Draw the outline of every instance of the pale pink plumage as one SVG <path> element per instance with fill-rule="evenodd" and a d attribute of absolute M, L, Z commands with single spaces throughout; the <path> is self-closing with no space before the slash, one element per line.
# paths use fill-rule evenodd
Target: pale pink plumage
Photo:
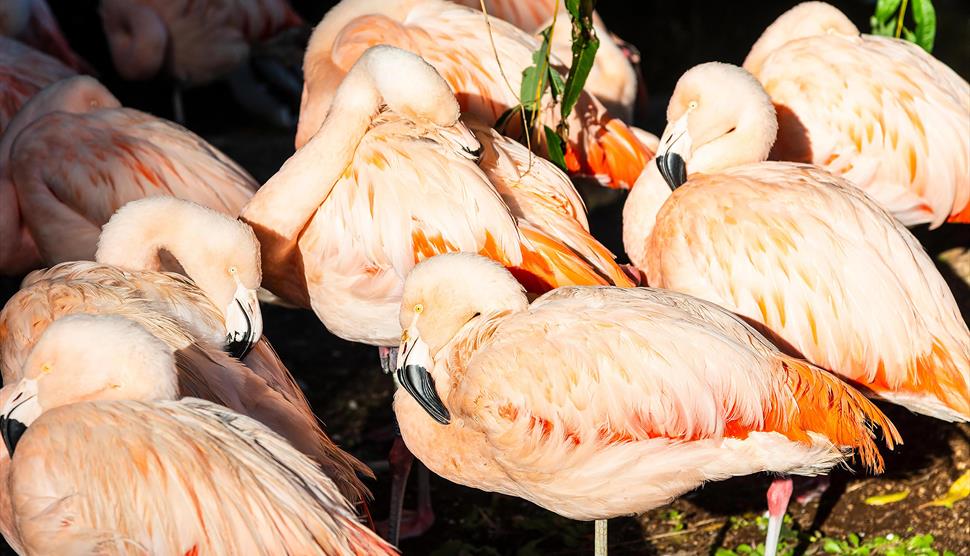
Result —
<path fill-rule="evenodd" d="M 320 130 L 265 184 L 243 211 L 242 218 L 252 225 L 262 245 L 267 288 L 283 298 L 311 306 L 330 331 L 346 339 L 384 346 L 396 344 L 401 332 L 395 320 L 404 275 L 420 260 L 442 252 L 465 251 L 486 254 L 508 266 L 536 293 L 564 284 L 630 284 L 609 253 L 587 233 L 581 202 L 565 176 L 543 160 L 533 157 L 534 174 L 523 178 L 529 156 L 524 147 L 480 127 L 479 136 L 491 151 L 480 167 L 473 152 L 482 146 L 458 119 L 458 107 L 450 90 L 435 70 L 410 53 L 392 47 L 375 47 L 348 73 Z"/>
<path fill-rule="evenodd" d="M 772 152 L 772 159 L 811 162 L 843 177 L 861 189 L 908 226 L 929 223 L 934 228 L 945 221 L 970 222 L 970 97 L 970 85 L 951 69 L 913 43 L 897 39 L 860 34 L 838 9 L 820 2 L 809 2 L 792 9 L 767 29 L 745 62 L 745 67 L 761 81 L 779 110 L 779 139 Z"/>
<path fill-rule="evenodd" d="M 668 288 L 712 301 L 764 325 L 809 360 L 868 388 L 871 392 L 915 411 L 948 420 L 970 420 L 970 332 L 944 279 L 912 234 L 881 207 L 849 182 L 818 167 L 788 162 L 763 162 L 773 141 L 774 121 L 769 99 L 746 71 L 723 64 L 704 64 L 687 72 L 677 84 L 668 112 L 669 124 L 657 156 L 670 156 L 678 143 L 688 145 L 675 153 L 685 159 L 689 178 L 671 194 L 652 165 L 632 191 L 624 211 L 624 241 L 630 258 L 644 271 L 651 286 Z"/>
<path fill-rule="evenodd" d="M 415 455 L 436 473 L 461 484 L 523 497 L 562 515 L 577 519 L 599 519 L 647 511 L 708 481 L 764 471 L 813 475 L 825 472 L 855 448 L 863 464 L 879 471 L 882 465 L 871 427 L 881 427 L 890 446 L 899 441 L 896 430 L 875 406 L 829 373 L 783 354 L 739 318 L 713 304 L 673 292 L 641 288 L 559 288 L 528 304 L 522 291 L 506 272 L 480 257 L 445 254 L 418 265 L 406 281 L 401 310 L 402 341 L 400 365 L 421 365 L 432 375 L 434 387 L 451 416 L 449 425 L 438 424 L 405 390 L 397 390 L 395 408 L 403 438 Z"/>
<path fill-rule="evenodd" d="M 349 504 L 317 465 L 263 425 L 230 409 L 192 397 L 174 401 L 175 361 L 170 348 L 130 321 L 116 317 L 77 315 L 53 323 L 31 353 L 25 377 L 16 387 L 35 413 L 24 413 L 22 405 L 4 405 L 5 416 L 22 419 L 28 429 L 16 442 L 6 479 L 16 528 L 10 540 L 32 554 L 119 553 L 158 554 L 393 554 L 394 550 L 358 521 Z M 71 458 L 51 457 L 56 453 L 71 453 Z"/>
<path fill-rule="evenodd" d="M 532 64 L 532 52 L 539 46 L 535 38 L 505 21 L 493 17 L 491 26 L 500 64 L 493 53 L 483 13 L 440 0 L 410 0 L 394 3 L 371 0 L 344 0 L 330 11 L 315 29 L 304 62 L 305 82 L 296 145 L 301 146 L 317 131 L 326 114 L 339 82 L 365 49 L 376 44 L 390 44 L 419 54 L 438 70 L 454 91 L 463 111 L 491 124 L 510 108 L 517 106 L 522 70 Z M 594 176 L 614 187 L 630 187 L 651 155 L 623 122 L 612 117 L 595 98 L 583 92 L 568 122 L 570 131 L 565 160 L 570 172 Z M 557 110 L 543 109 L 539 116 L 539 122 L 555 128 L 559 118 Z"/>
<path fill-rule="evenodd" d="M 69 68 L 54 58 L 14 40 L 0 36 L 0 135 L 5 129 L 21 106 L 42 89 L 59 80 L 75 75 L 75 71 Z"/>
<path fill-rule="evenodd" d="M 6 204 L 0 253 L 0 272 L 13 275 L 40 266 L 37 255 L 46 265 L 69 260 L 92 259 L 101 227 L 118 208 L 131 201 L 151 196 L 167 195 L 189 200 L 235 216 L 258 186 L 240 166 L 198 136 L 171 122 L 131 109 L 123 108 L 108 91 L 90 77 L 75 77 L 54 84 L 27 103 L 5 131 L 0 146 L 0 196 L 14 198 L 15 203 Z"/>
<path fill-rule="evenodd" d="M 285 0 L 105 0 L 101 4 L 101 15 L 114 63 L 120 74 L 127 79 L 147 79 L 163 72 L 186 84 L 204 84 L 223 77 L 248 58 L 252 44 L 269 38 L 284 29 L 303 23 Z"/>

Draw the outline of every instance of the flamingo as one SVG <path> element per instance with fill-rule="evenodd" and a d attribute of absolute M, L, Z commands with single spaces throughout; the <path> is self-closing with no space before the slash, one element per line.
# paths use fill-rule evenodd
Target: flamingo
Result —
<path fill-rule="evenodd" d="M 53 58 L 15 40 L 0 36 L 0 135 L 9 124 L 11 120 L 23 104 L 43 88 L 57 81 L 75 75 L 75 71 Z"/>
<path fill-rule="evenodd" d="M 369 494 L 356 473 L 370 475 L 368 468 L 335 445 L 322 430 L 299 387 L 261 332 L 261 319 L 255 292 L 260 282 L 259 247 L 251 230 L 237 220 L 194 204 L 163 196 L 130 202 L 108 221 L 99 243 L 98 262 L 71 262 L 32 273 L 0 312 L 0 367 L 5 385 L 23 379 L 26 360 L 44 329 L 63 316 L 78 313 L 119 315 L 139 323 L 177 352 L 181 386 L 185 394 L 210 399 L 263 422 L 320 463 L 349 499 L 362 503 Z M 242 359 L 242 364 L 222 351 L 224 346 Z M 180 268 L 184 275 L 161 271 L 166 268 Z"/>
<path fill-rule="evenodd" d="M 635 105 L 638 99 L 638 72 L 631 59 L 639 56 L 631 46 L 609 32 L 599 15 L 593 12 L 593 25 L 599 44 L 591 71 L 583 87 L 605 106 L 611 114 L 621 119 L 628 124 L 632 123 Z M 552 23 L 554 11 L 557 11 L 551 45 L 551 51 L 557 59 L 569 62 L 572 58 L 572 45 L 571 22 L 564 2 L 557 0 L 485 0 L 485 7 L 488 14 L 509 22 L 531 35 L 537 35 Z M 457 0 L 457 3 L 476 9 L 481 9 L 481 0 Z"/>
<path fill-rule="evenodd" d="M 315 135 L 289 159 L 244 208 L 240 218 L 251 225 L 260 241 L 267 288 L 288 302 L 311 307 L 326 327 L 338 337 L 381 347 L 382 365 L 390 365 L 401 334 L 397 321 L 403 279 L 416 262 L 442 252 L 467 251 L 486 254 L 508 266 L 531 291 L 539 293 L 563 284 L 632 284 L 607 251 L 588 232 L 584 206 L 567 177 L 548 162 L 532 156 L 525 147 L 499 135 L 480 122 L 471 124 L 477 135 L 459 121 L 459 107 L 451 90 L 435 69 L 414 54 L 391 46 L 376 46 L 364 53 L 347 74 L 336 94 L 329 115 Z M 393 461 L 395 468 L 408 467 L 407 453 Z M 397 519 L 392 508 L 391 527 Z"/>
<path fill-rule="evenodd" d="M 286 0 L 103 0 L 99 8 L 114 65 L 123 78 L 131 80 L 146 80 L 161 74 L 175 79 L 174 100 L 176 121 L 184 121 L 180 88 L 202 85 L 227 77 L 235 71 L 243 70 L 255 46 L 290 28 L 302 26 L 303 22 Z M 294 95 L 298 94 L 299 86 L 296 80 L 276 70 L 272 75 L 280 86 L 291 89 Z M 272 102 L 270 97 L 259 95 L 253 102 Z M 238 77 L 252 79 L 245 71 Z M 241 88 L 235 88 L 233 92 L 242 93 Z"/>
<path fill-rule="evenodd" d="M 912 234 L 873 200 L 846 180 L 815 166 L 788 162 L 765 162 L 778 129 L 771 100 L 753 76 L 737 66 L 711 62 L 691 69 L 679 79 L 668 108 L 668 120 L 656 161 L 632 190 L 624 209 L 624 243 L 631 260 L 644 271 L 650 286 L 667 288 L 714 302 L 762 325 L 813 363 L 836 372 L 877 396 L 923 414 L 950 421 L 970 420 L 970 333 L 942 276 Z"/>
<path fill-rule="evenodd" d="M 908 226 L 929 223 L 933 229 L 945 221 L 970 223 L 970 126 L 970 84 L 955 72 L 916 45 L 900 39 L 863 35 L 839 9 L 822 2 L 805 2 L 789 10 L 768 27 L 748 54 L 743 66 L 759 79 L 777 107 L 779 124 L 778 140 L 770 154 L 772 159 L 813 163 L 845 178 L 866 193 Z"/>
<path fill-rule="evenodd" d="M 169 195 L 194 201 L 236 217 L 258 185 L 246 171 L 201 138 L 178 125 L 135 110 L 123 108 L 115 97 L 92 77 L 76 76 L 54 83 L 30 99 L 7 126 L 0 141 L 0 198 L 4 198 L 4 216 L 0 229 L 0 273 L 19 274 L 43 264 L 93 259 L 101 227 L 118 208 L 130 201 L 150 196 Z"/>
<path fill-rule="evenodd" d="M 596 520 L 647 511 L 709 481 L 759 472 L 816 475 L 843 461 L 854 449 L 864 466 L 879 472 L 883 465 L 870 427 L 881 427 L 890 448 L 901 439 L 889 420 L 863 396 L 827 372 L 783 353 L 739 318 L 716 305 L 679 293 L 650 288 L 568 287 L 556 289 L 530 303 L 521 286 L 507 270 L 474 254 L 444 254 L 419 263 L 407 277 L 400 309 L 401 340 L 394 408 L 405 443 L 427 467 L 449 480 L 472 487 L 520 497 L 571 519 Z M 773 554 L 787 500 L 771 500 L 780 489 L 769 490 L 772 509 L 765 554 Z"/>
<path fill-rule="evenodd" d="M 76 54 L 70 46 L 45 0 L 4 0 L 0 5 L 0 36 L 9 37 L 17 40 L 60 60 L 64 64 L 73 70 L 88 73 L 93 71 L 89 64 Z"/>
<path fill-rule="evenodd" d="M 3 439 L 12 456 L 9 465 L 9 494 L 18 543 L 30 554 L 128 553 L 133 550 L 153 554 L 397 554 L 392 548 L 361 524 L 334 483 L 316 464 L 262 424 L 230 409 L 197 398 L 179 398 L 175 355 L 171 347 L 134 322 L 115 316 L 71 315 L 50 325 L 35 345 L 25 363 L 24 376 L 8 394 L 1 412 Z"/>
<path fill-rule="evenodd" d="M 313 31 L 304 61 L 305 81 L 296 141 L 298 149 L 319 129 L 335 96 L 338 85 L 364 50 L 376 44 L 390 44 L 413 52 L 425 58 L 452 87 L 464 112 L 491 125 L 510 109 L 518 105 L 522 71 L 532 64 L 532 54 L 540 45 L 534 37 L 505 21 L 494 19 L 488 25 L 481 12 L 439 0 L 407 0 L 391 3 L 378 0 L 344 0 L 331 9 Z M 594 176 L 611 187 L 629 188 L 652 155 L 622 121 L 611 116 L 595 98 L 584 92 L 568 121 L 569 131 L 565 160 L 570 173 Z M 551 97 L 547 93 L 538 117 L 539 124 L 556 128 L 559 116 L 548 104 Z M 554 67 L 563 68 L 559 60 L 553 60 Z M 498 59 L 492 49 L 490 38 L 494 41 Z"/>

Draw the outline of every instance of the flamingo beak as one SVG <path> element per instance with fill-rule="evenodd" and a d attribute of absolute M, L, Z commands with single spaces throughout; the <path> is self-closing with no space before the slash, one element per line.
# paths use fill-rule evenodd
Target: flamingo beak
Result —
<path fill-rule="evenodd" d="M 0 433 L 9 455 L 13 455 L 16 446 L 28 427 L 41 414 L 41 409 L 37 399 L 37 381 L 33 379 L 23 379 L 11 394 L 0 410 Z"/>
<path fill-rule="evenodd" d="M 262 335 L 262 319 L 256 290 L 248 289 L 240 283 L 237 288 L 233 298 L 225 312 L 226 316 L 227 339 L 226 350 L 229 354 L 239 359 L 244 358 Z"/>
<path fill-rule="evenodd" d="M 396 378 L 399 384 L 417 401 L 428 414 L 440 424 L 445 425 L 450 424 L 450 414 L 437 393 L 434 381 L 427 369 L 431 367 L 432 361 L 428 346 L 420 337 L 414 323 L 410 328 L 404 332 L 399 352 L 401 356 L 397 358 Z"/>
<path fill-rule="evenodd" d="M 459 122 L 452 126 L 445 128 L 440 128 L 438 131 L 439 135 L 451 143 L 456 147 L 456 153 L 468 159 L 479 162 L 483 153 L 483 146 L 469 128 Z"/>
<path fill-rule="evenodd" d="M 691 150 L 691 139 L 688 129 L 688 117 L 690 110 L 681 117 L 668 125 L 663 134 L 656 155 L 656 160 L 658 169 L 670 188 L 674 190 L 687 181 L 686 160 L 690 158 Z"/>

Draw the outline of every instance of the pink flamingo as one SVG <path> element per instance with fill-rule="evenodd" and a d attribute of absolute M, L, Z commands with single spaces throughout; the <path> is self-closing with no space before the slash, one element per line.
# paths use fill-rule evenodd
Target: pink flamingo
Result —
<path fill-rule="evenodd" d="M 0 36 L 11 37 L 51 56 L 58 59 L 72 69 L 81 72 L 90 73 L 94 70 L 71 49 L 48 5 L 46 0 L 4 0 L 0 5 Z"/>
<path fill-rule="evenodd" d="M 824 473 L 855 449 L 866 467 L 879 472 L 883 465 L 870 427 L 881 427 L 890 448 L 901 440 L 889 420 L 863 396 L 832 375 L 800 359 L 786 356 L 738 317 L 713 304 L 674 292 L 645 288 L 571 287 L 556 289 L 531 302 L 513 276 L 496 263 L 472 254 L 445 254 L 418 264 L 406 279 L 400 313 L 402 335 L 394 407 L 406 446 L 436 474 L 468 486 L 521 497 L 568 518 L 590 520 L 639 513 L 660 505 L 708 481 L 760 472 L 813 475 Z M 784 481 L 770 489 L 771 517 L 765 554 L 773 554 L 787 501 Z M 605 539 L 605 522 L 597 524 L 597 546 Z"/>
<path fill-rule="evenodd" d="M 75 71 L 49 56 L 17 41 L 0 36 L 0 134 L 6 129 L 13 117 L 25 102 L 46 86 L 65 78 L 75 75 Z"/>
<path fill-rule="evenodd" d="M 638 99 L 638 83 L 641 79 L 633 62 L 639 55 L 631 46 L 609 32 L 599 15 L 594 12 L 593 19 L 594 30 L 600 42 L 593 65 L 584 88 L 598 99 L 611 113 L 629 124 L 633 121 L 634 109 Z M 559 11 L 556 15 L 551 50 L 557 59 L 568 62 L 572 59 L 571 47 L 572 43 L 571 24 L 564 2 L 560 0 L 485 0 L 485 6 L 488 14 L 509 22 L 531 35 L 537 35 L 552 23 L 555 9 Z M 457 3 L 476 9 L 481 9 L 481 0 L 458 0 Z"/>
<path fill-rule="evenodd" d="M 303 22 L 286 0 L 103 0 L 100 7 L 102 22 L 107 36 L 113 62 L 120 75 L 128 80 L 146 80 L 161 74 L 175 79 L 174 102 L 176 120 L 182 122 L 184 118 L 180 91 L 182 87 L 206 84 L 229 76 L 235 71 L 244 69 L 255 45 L 272 38 L 286 29 L 302 26 Z M 278 84 L 292 89 L 297 95 L 298 83 L 275 71 Z M 253 102 L 270 101 L 268 97 L 259 96 Z M 240 78 L 251 79 L 250 75 L 243 70 Z"/>
<path fill-rule="evenodd" d="M 0 410 L 4 443 L 12 455 L 9 465 L 9 495 L 16 526 L 14 542 L 31 554 L 127 553 L 133 550 L 154 554 L 293 554 L 322 555 L 397 554 L 393 549 L 360 523 L 332 480 L 313 462 L 259 422 L 221 406 L 197 398 L 180 398 L 175 355 L 171 347 L 138 325 L 118 316 L 70 315 L 50 325 L 27 357 L 23 378 L 10 389 Z M 51 457 L 68 452 L 72 457 Z"/>
<path fill-rule="evenodd" d="M 190 200 L 235 216 L 255 191 L 257 184 L 241 167 L 196 135 L 175 124 L 135 110 L 124 108 L 104 87 L 91 77 L 77 76 L 51 85 L 25 104 L 4 131 L 0 144 L 0 197 L 4 200 L 0 225 L 0 273 L 18 274 L 43 265 L 72 260 L 92 260 L 102 225 L 124 203 L 149 196 L 168 195 Z"/>
<path fill-rule="evenodd" d="M 44 329 L 63 316 L 78 313 L 118 315 L 137 322 L 177 352 L 182 393 L 211 400 L 260 420 L 305 453 L 316 459 L 348 498 L 361 503 L 368 495 L 356 472 L 370 475 L 369 469 L 339 448 L 325 435 L 298 385 L 262 334 L 262 322 L 255 292 L 260 284 L 259 247 L 251 230 L 239 221 L 197 205 L 165 196 L 131 202 L 110 219 L 102 235 L 96 262 L 63 263 L 52 268 L 31 273 L 0 313 L 0 367 L 5 385 L 22 379 L 28 356 Z M 242 363 L 223 352 L 223 348 L 241 358 Z M 164 271 L 177 269 L 185 275 Z"/>
<path fill-rule="evenodd" d="M 728 64 L 711 63 L 698 66 L 681 76 L 668 107 L 668 123 L 658 151 L 657 170 L 652 164 L 633 190 L 624 209 L 624 243 L 631 260 L 644 271 L 651 286 L 667 288 L 713 301 L 766 327 L 810 361 L 867 388 L 870 393 L 923 414 L 951 421 L 970 420 L 970 333 L 943 278 L 912 234 L 864 193 L 845 180 L 815 166 L 785 162 L 765 162 L 777 129 L 772 101 L 750 73 Z"/>
<path fill-rule="evenodd" d="M 945 221 L 970 223 L 970 126 L 970 83 L 915 44 L 898 39 L 859 34 L 858 30 L 840 10 L 821 2 L 805 2 L 781 15 L 755 43 L 743 66 L 760 80 L 777 107 L 779 124 L 778 139 L 770 155 L 772 159 L 813 163 L 847 179 L 908 226 L 927 223 L 936 228 Z"/>
<path fill-rule="evenodd" d="M 482 12 L 438 0 L 409 0 L 391 3 L 375 0 L 345 0 L 331 9 L 315 29 L 304 60 L 305 83 L 295 146 L 300 147 L 319 129 L 334 98 L 338 85 L 362 52 L 375 44 L 389 44 L 414 52 L 427 60 L 454 90 L 463 112 L 491 125 L 511 108 L 518 105 L 522 71 L 532 63 L 532 54 L 538 47 L 537 39 L 507 22 L 493 18 L 488 26 Z M 622 121 L 611 116 L 595 98 L 584 92 L 568 121 L 570 131 L 565 160 L 570 173 L 594 176 L 608 186 L 629 188 L 652 155 Z M 555 128 L 558 122 L 558 110 L 544 109 L 539 111 L 539 123 Z M 490 37 L 494 40 L 498 58 L 493 53 Z M 562 69 L 558 59 L 552 63 Z M 548 93 L 543 102 L 548 107 Z"/>
<path fill-rule="evenodd" d="M 487 126 L 473 123 L 474 134 L 459 121 L 459 108 L 452 91 L 434 68 L 412 53 L 388 46 L 377 46 L 365 52 L 346 75 L 320 128 L 255 195 L 240 215 L 260 237 L 267 288 L 291 303 L 311 307 L 329 330 L 344 339 L 385 347 L 397 346 L 401 332 L 397 322 L 403 278 L 417 262 L 442 252 L 465 251 L 485 254 L 507 266 L 530 291 L 540 293 L 563 284 L 633 284 L 609 253 L 589 234 L 583 204 L 566 176 L 549 163 L 530 154 L 524 146 L 500 136 Z M 401 472 L 393 492 L 403 491 L 407 472 Z M 393 354 L 382 348 L 382 360 L 387 366 Z M 407 455 L 395 468 L 407 469 Z"/>

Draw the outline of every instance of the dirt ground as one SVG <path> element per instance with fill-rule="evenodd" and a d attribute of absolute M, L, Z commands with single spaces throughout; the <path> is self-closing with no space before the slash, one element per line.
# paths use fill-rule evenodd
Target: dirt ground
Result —
<path fill-rule="evenodd" d="M 862 545 L 876 537 L 892 535 L 875 554 L 923 554 L 911 540 L 914 535 L 932 534 L 934 550 L 970 556 L 970 499 L 948 508 L 925 505 L 945 493 L 953 481 L 970 470 L 970 426 L 948 424 L 883 405 L 907 442 L 886 457 L 886 472 L 878 478 L 839 468 L 822 495 L 804 504 L 793 502 L 790 508 L 791 522 L 783 534 L 786 549 L 802 555 L 836 550 L 839 541 L 858 535 Z M 373 466 L 379 477 L 369 485 L 376 496 L 371 509 L 378 520 L 386 516 L 389 481 L 386 462 L 393 426 L 391 378 L 381 374 L 375 348 L 345 342 L 329 334 L 311 312 L 264 306 L 265 332 L 299 381 L 331 436 L 342 446 Z M 696 62 L 717 59 L 738 62 L 757 35 L 783 8 L 768 2 L 712 3 L 686 1 L 651 5 L 655 16 L 639 25 L 620 13 L 621 3 L 601 2 L 601 14 L 614 31 L 635 43 L 644 55 L 644 71 L 651 89 L 650 113 L 640 115 L 640 124 L 659 134 L 663 124 L 663 107 L 677 76 Z M 521 500 L 475 491 L 432 476 L 431 488 L 437 521 L 423 537 L 402 541 L 403 553 L 442 556 L 517 556 L 589 554 L 592 550 L 593 524 L 566 520 Z M 758 518 L 765 510 L 764 494 L 771 477 L 760 475 L 711 484 L 638 518 L 613 519 L 610 523 L 610 554 L 732 555 L 746 553 L 744 547 L 764 540 Z M 263 183 L 292 152 L 292 132 L 261 126 L 224 101 L 226 90 L 216 86 L 186 94 L 188 125 L 244 166 Z M 941 17 L 940 57 L 966 76 L 970 59 L 968 8 L 964 1 L 937 1 Z M 616 253 L 622 253 L 620 219 L 622 199 L 614 199 L 591 212 L 590 221 L 594 234 Z M 950 227 L 937 231 L 917 230 L 917 235 L 934 256 L 954 247 L 970 245 L 970 227 Z M 167 95 L 158 93 L 158 86 L 120 86 L 123 102 L 167 116 Z M 87 1 L 53 7 L 71 18 L 66 30 L 69 36 L 91 21 Z M 940 266 L 958 299 L 965 319 L 970 315 L 970 288 L 945 265 Z M 841 5 L 864 30 L 866 14 L 872 11 L 870 3 L 859 1 Z M 906 499 L 879 507 L 864 503 L 867 497 L 909 490 Z M 0 279 L 0 303 L 16 290 L 18 279 Z M 320 14 L 329 3 L 293 2 L 308 14 Z M 103 58 L 103 43 L 79 49 L 91 60 Z M 957 263 L 970 266 L 970 255 L 964 252 Z M 869 554 L 861 549 L 842 548 L 842 553 Z M 913 547 L 909 552 L 890 552 L 908 543 Z"/>

